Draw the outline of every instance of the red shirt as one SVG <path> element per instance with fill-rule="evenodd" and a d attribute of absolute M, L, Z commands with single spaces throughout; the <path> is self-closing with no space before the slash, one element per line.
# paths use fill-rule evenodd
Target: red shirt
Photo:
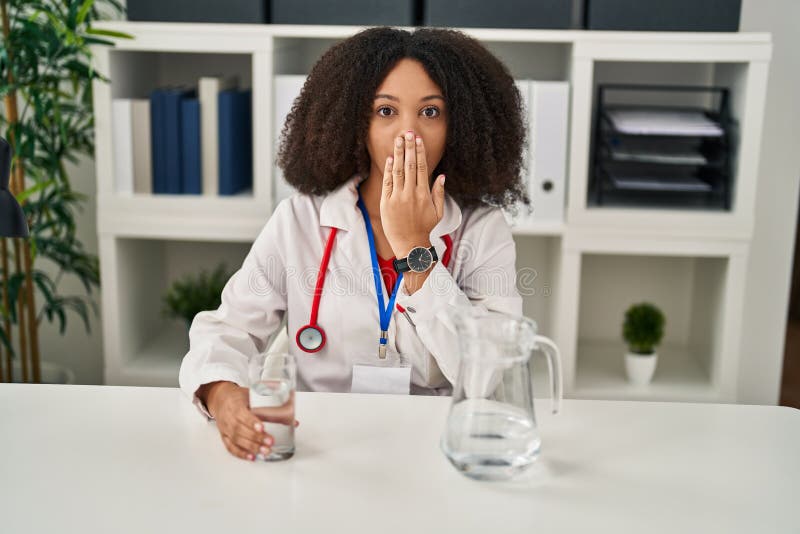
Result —
<path fill-rule="evenodd" d="M 393 262 L 396 257 L 394 256 L 388 259 L 384 259 L 378 256 L 378 261 L 381 273 L 388 292 L 390 295 L 399 274 L 394 269 Z"/>

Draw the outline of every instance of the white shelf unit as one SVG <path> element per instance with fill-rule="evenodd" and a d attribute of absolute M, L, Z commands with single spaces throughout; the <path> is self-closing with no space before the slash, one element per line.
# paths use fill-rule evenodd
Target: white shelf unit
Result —
<path fill-rule="evenodd" d="M 760 139 L 771 39 L 769 34 L 749 33 L 613 32 L 463 28 L 504 61 L 515 79 L 569 81 L 571 90 L 566 221 L 531 221 L 513 227 L 517 249 L 518 284 L 524 300 L 524 313 L 538 322 L 540 333 L 552 337 L 563 351 L 566 397 L 734 402 L 741 343 L 740 334 L 748 249 L 752 233 Z M 212 267 L 223 258 L 239 264 L 274 207 L 276 137 L 272 130 L 272 76 L 307 73 L 327 48 L 365 28 L 355 26 L 249 25 L 105 22 L 102 27 L 134 34 L 135 40 L 118 40 L 115 49 L 95 47 L 97 68 L 111 76 L 111 84 L 95 83 L 95 94 L 100 261 L 103 274 L 103 316 L 107 384 L 177 385 L 177 368 L 187 346 L 185 326 L 159 320 L 160 294 L 181 273 Z M 596 83 L 629 82 L 718 84 L 731 88 L 734 115 L 740 124 L 731 212 L 596 207 L 588 199 L 590 148 Z M 254 191 L 231 198 L 123 195 L 115 194 L 110 136 L 111 97 L 143 97 L 160 83 L 194 83 L 199 75 L 238 74 L 253 88 Z M 624 350 L 620 335 L 623 307 L 646 298 L 657 301 L 667 313 L 667 331 L 653 384 L 635 389 L 626 382 L 622 366 Z M 546 366 L 541 358 L 534 362 L 536 396 L 546 395 Z"/>

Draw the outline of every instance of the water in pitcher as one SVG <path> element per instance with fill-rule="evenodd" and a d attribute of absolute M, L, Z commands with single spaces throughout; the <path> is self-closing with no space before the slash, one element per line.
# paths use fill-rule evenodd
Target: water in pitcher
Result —
<path fill-rule="evenodd" d="M 444 451 L 455 467 L 466 475 L 478 479 L 505 479 L 523 471 L 536 460 L 540 450 L 541 440 L 531 417 L 526 411 L 505 403 L 484 399 L 467 399 L 453 406 L 442 444 Z"/>
<path fill-rule="evenodd" d="M 264 430 L 274 438 L 274 443 L 268 456 L 258 454 L 259 458 L 268 461 L 288 459 L 292 457 L 295 449 L 294 442 L 295 395 L 290 381 L 274 379 L 275 380 L 262 380 L 251 385 L 249 396 L 251 409 L 263 422 Z"/>

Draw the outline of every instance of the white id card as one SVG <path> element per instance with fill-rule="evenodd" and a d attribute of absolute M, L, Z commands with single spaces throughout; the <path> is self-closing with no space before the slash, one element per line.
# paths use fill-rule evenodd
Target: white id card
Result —
<path fill-rule="evenodd" d="M 411 374 L 411 364 L 409 359 L 401 354 L 388 352 L 385 359 L 379 359 L 376 349 L 375 355 L 359 357 L 354 360 L 351 391 L 355 393 L 410 394 Z"/>

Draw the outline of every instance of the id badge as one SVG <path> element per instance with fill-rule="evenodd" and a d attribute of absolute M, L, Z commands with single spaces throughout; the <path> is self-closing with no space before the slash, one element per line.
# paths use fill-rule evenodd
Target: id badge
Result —
<path fill-rule="evenodd" d="M 387 352 L 385 360 L 380 358 L 375 354 L 354 359 L 351 389 L 351 393 L 410 394 L 411 376 L 411 363 L 409 358 L 399 353 Z"/>

